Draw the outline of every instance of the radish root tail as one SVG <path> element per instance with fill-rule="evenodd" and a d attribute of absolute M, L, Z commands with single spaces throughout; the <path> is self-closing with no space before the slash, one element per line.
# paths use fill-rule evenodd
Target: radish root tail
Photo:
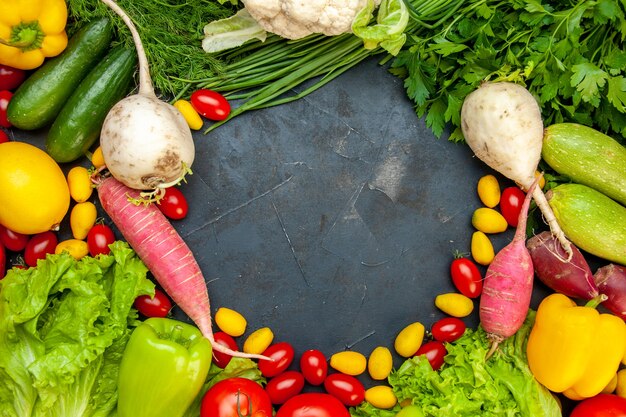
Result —
<path fill-rule="evenodd" d="M 487 336 L 488 338 L 492 343 L 490 348 L 485 357 L 485 361 L 489 360 L 497 350 L 499 346 L 499 345 L 504 339 L 504 338 L 498 335 L 492 334 L 488 334 Z"/>
<path fill-rule="evenodd" d="M 257 354 L 251 354 L 233 350 L 225 346 L 220 344 L 215 341 L 212 335 L 207 338 L 212 346 L 213 350 L 218 351 L 224 354 L 234 357 L 246 358 L 251 359 L 256 359 L 273 361 L 273 359 L 269 357 L 263 355 Z"/>
<path fill-rule="evenodd" d="M 573 256 L 573 251 L 571 247 L 571 244 L 565 235 L 558 222 L 543 192 L 539 187 L 535 187 L 532 193 L 532 195 L 536 203 L 543 215 L 545 220 L 548 224 L 552 233 L 557 239 L 567 254 L 567 261 L 569 262 Z"/>

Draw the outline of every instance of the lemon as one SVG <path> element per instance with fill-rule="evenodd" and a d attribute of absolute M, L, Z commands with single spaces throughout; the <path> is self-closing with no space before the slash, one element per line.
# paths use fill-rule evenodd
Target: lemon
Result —
<path fill-rule="evenodd" d="M 0 224 L 13 231 L 24 234 L 34 234 L 56 229 L 68 211 L 70 202 L 70 197 L 68 185 L 64 175 L 58 164 L 44 151 L 32 145 L 21 142 L 12 141 L 0 144 Z"/>

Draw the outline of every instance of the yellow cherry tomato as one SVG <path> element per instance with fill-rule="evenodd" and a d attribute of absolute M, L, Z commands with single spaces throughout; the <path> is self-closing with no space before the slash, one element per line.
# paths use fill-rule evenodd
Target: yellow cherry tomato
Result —
<path fill-rule="evenodd" d="M 181 99 L 174 103 L 174 107 L 178 109 L 181 112 L 191 130 L 199 130 L 203 125 L 203 121 L 201 117 L 197 111 L 193 107 L 189 101 Z"/>
<path fill-rule="evenodd" d="M 498 205 L 500 200 L 501 194 L 499 183 L 497 179 L 494 175 L 489 174 L 484 176 L 479 179 L 477 186 L 477 191 L 479 198 L 483 204 L 487 207 L 492 208 Z"/>
<path fill-rule="evenodd" d="M 393 367 L 393 360 L 391 352 L 387 347 L 379 346 L 373 350 L 368 359 L 368 372 L 373 380 L 383 380 L 387 378 L 391 372 Z"/>
<path fill-rule="evenodd" d="M 612 393 L 616 390 L 617 386 L 618 377 L 617 372 L 612 378 L 610 382 L 607 385 L 601 392 L 602 393 L 608 394 Z"/>
<path fill-rule="evenodd" d="M 422 323 L 415 322 L 410 324 L 400 331 L 394 342 L 394 347 L 396 351 L 400 356 L 407 357 L 413 356 L 422 345 L 425 329 Z"/>
<path fill-rule="evenodd" d="M 481 207 L 474 211 L 472 218 L 472 225 L 478 230 L 484 233 L 489 233 L 491 234 L 504 232 L 508 227 L 508 223 L 502 214 L 493 208 Z"/>
<path fill-rule="evenodd" d="M 93 152 L 92 156 L 91 161 L 93 165 L 96 169 L 98 169 L 106 165 L 105 164 L 105 163 L 102 150 L 100 146 Z"/>
<path fill-rule="evenodd" d="M 495 255 L 494 249 L 492 244 L 490 240 L 486 234 L 480 231 L 477 231 L 473 233 L 471 240 L 471 250 L 472 258 L 478 263 L 482 265 L 488 265 L 492 262 Z"/>
<path fill-rule="evenodd" d="M 67 178 L 70 194 L 73 200 L 79 203 L 85 202 L 91 197 L 93 190 L 90 173 L 87 169 L 81 166 L 75 166 L 68 173 Z"/>
<path fill-rule="evenodd" d="M 616 387 L 614 391 L 616 395 L 626 398 L 626 369 L 621 369 L 617 372 L 617 376 Z"/>
<path fill-rule="evenodd" d="M 78 260 L 85 256 L 89 253 L 88 246 L 87 242 L 82 240 L 74 239 L 68 239 L 57 244 L 55 248 L 55 254 L 59 254 L 65 251 L 69 253 L 73 257 Z"/>
<path fill-rule="evenodd" d="M 238 337 L 244 334 L 247 326 L 247 321 L 239 312 L 225 307 L 220 307 L 215 314 L 215 321 L 220 330 L 233 337 Z"/>
<path fill-rule="evenodd" d="M 267 327 L 264 327 L 256 330 L 247 337 L 243 345 L 243 352 L 253 354 L 262 354 L 271 344 L 274 338 L 274 335 L 271 329 Z"/>
<path fill-rule="evenodd" d="M 72 208 L 70 215 L 70 225 L 73 237 L 79 240 L 83 240 L 86 238 L 89 231 L 95 223 L 97 216 L 97 210 L 95 205 L 89 201 L 78 203 Z"/>
<path fill-rule="evenodd" d="M 366 370 L 367 364 L 367 359 L 363 354 L 353 351 L 342 351 L 332 355 L 329 363 L 332 368 L 342 373 L 354 376 L 362 374 Z"/>
<path fill-rule="evenodd" d="M 409 401 L 409 403 L 405 405 L 404 404 L 402 409 L 394 416 L 396 417 L 424 417 L 424 415 L 419 406 L 415 405 L 412 405 Z"/>
<path fill-rule="evenodd" d="M 438 295 L 435 299 L 435 305 L 443 312 L 451 316 L 461 318 L 468 316 L 472 313 L 474 306 L 472 299 L 460 293 L 446 293 Z"/>
<path fill-rule="evenodd" d="M 388 386 L 381 385 L 377 386 L 374 386 L 366 390 L 365 395 L 365 400 L 375 407 L 381 409 L 389 409 L 393 407 L 397 404 L 397 398 L 393 392 L 392 388 Z"/>

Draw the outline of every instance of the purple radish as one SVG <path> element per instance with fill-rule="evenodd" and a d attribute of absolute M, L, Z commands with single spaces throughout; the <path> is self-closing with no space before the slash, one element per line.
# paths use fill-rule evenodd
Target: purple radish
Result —
<path fill-rule="evenodd" d="M 598 296 L 599 292 L 593 278 L 593 274 L 585 258 L 577 247 L 571 244 L 572 256 L 568 261 L 568 255 L 559 242 L 551 232 L 545 231 L 527 240 L 526 246 L 531 256 L 535 273 L 538 279 L 551 289 L 569 297 L 589 300 Z"/>
<path fill-rule="evenodd" d="M 614 264 L 609 264 L 598 269 L 594 275 L 595 284 L 600 292 L 608 297 L 602 304 L 603 307 L 625 320 L 626 320 L 626 267 Z"/>

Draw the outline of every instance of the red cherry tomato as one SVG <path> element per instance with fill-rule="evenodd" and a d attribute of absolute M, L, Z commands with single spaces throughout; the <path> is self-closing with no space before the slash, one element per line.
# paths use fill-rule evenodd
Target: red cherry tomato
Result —
<path fill-rule="evenodd" d="M 178 220 L 185 218 L 188 211 L 188 203 L 182 192 L 176 187 L 170 187 L 165 190 L 165 195 L 159 202 L 157 206 L 165 216 L 171 219 Z"/>
<path fill-rule="evenodd" d="M 24 250 L 29 239 L 29 236 L 21 233 L 14 232 L 4 226 L 0 225 L 0 241 L 4 246 L 7 250 L 14 252 L 20 252 Z"/>
<path fill-rule="evenodd" d="M 418 350 L 414 356 L 425 355 L 431 366 L 433 370 L 438 370 L 442 366 L 444 362 L 444 358 L 447 353 L 447 351 L 443 343 L 438 341 L 430 341 L 423 344 Z"/>
<path fill-rule="evenodd" d="M 518 187 L 513 186 L 505 188 L 502 192 L 500 203 L 500 210 L 502 215 L 511 227 L 517 227 L 519 215 L 521 210 L 521 207 L 525 198 L 525 193 Z"/>
<path fill-rule="evenodd" d="M 214 335 L 215 344 L 216 343 L 229 348 L 234 351 L 236 351 L 239 349 L 235 340 L 233 337 L 224 332 L 215 332 Z M 232 358 L 232 356 L 218 351 L 215 349 L 213 349 L 213 355 L 214 363 L 219 367 L 223 369 L 226 367 Z"/>
<path fill-rule="evenodd" d="M 273 413 L 272 407 L 269 396 L 261 386 L 256 382 L 249 379 L 238 377 L 225 379 L 217 383 L 207 391 L 202 400 L 200 417 L 234 417 L 238 416 L 253 417 L 272 417 Z"/>
<path fill-rule="evenodd" d="M 7 262 L 6 256 L 6 252 L 3 244 L 0 241 L 0 280 L 3 279 L 6 274 L 6 260 Z"/>
<path fill-rule="evenodd" d="M 148 295 L 142 295 L 137 297 L 134 302 L 134 306 L 144 317 L 166 317 L 172 308 L 172 304 L 167 295 L 162 291 L 155 287 L 155 294 L 152 298 Z"/>
<path fill-rule="evenodd" d="M 36 266 L 39 259 L 44 259 L 47 254 L 53 254 L 58 243 L 57 235 L 51 231 L 39 233 L 31 236 L 24 250 L 24 260 L 26 264 L 31 267 Z"/>
<path fill-rule="evenodd" d="M 324 382 L 324 387 L 327 392 L 341 401 L 346 406 L 355 406 L 363 402 L 365 395 L 365 389 L 363 385 L 356 377 L 341 373 L 335 373 L 328 375 Z"/>
<path fill-rule="evenodd" d="M 337 398 L 329 394 L 323 393 L 302 393 L 291 398 L 278 409 L 275 417 L 350 417 L 348 410 Z"/>
<path fill-rule="evenodd" d="M 304 377 L 299 371 L 288 370 L 273 378 L 268 381 L 265 389 L 269 396 L 272 403 L 273 404 L 277 405 L 285 403 L 288 399 L 300 393 L 304 387 L 305 383 Z"/>
<path fill-rule="evenodd" d="M 312 349 L 304 352 L 300 359 L 300 369 L 306 381 L 310 384 L 316 386 L 321 385 L 324 381 L 328 372 L 328 363 L 323 353 L 318 350 Z"/>
<path fill-rule="evenodd" d="M 7 108 L 12 97 L 13 93 L 7 90 L 2 90 L 0 93 L 0 126 L 7 128 L 13 127 L 12 126 L 7 117 Z"/>
<path fill-rule="evenodd" d="M 220 94 L 214 91 L 206 89 L 200 89 L 191 94 L 190 101 L 194 109 L 200 114 L 210 120 L 219 121 L 226 119 L 230 113 L 231 109 L 229 102 Z"/>
<path fill-rule="evenodd" d="M 464 333 L 466 329 L 466 325 L 460 318 L 452 317 L 446 317 L 439 320 L 432 325 L 431 330 L 434 339 L 441 342 L 452 342 L 460 338 Z"/>
<path fill-rule="evenodd" d="M 0 129 L 0 144 L 2 143 L 9 142 L 10 140 L 8 135 L 4 130 Z"/>
<path fill-rule="evenodd" d="M 460 257 L 453 260 L 450 266 L 450 272 L 452 279 L 454 285 L 460 293 L 470 298 L 476 298 L 481 294 L 482 288 L 483 278 L 480 271 L 475 263 L 471 259 Z"/>
<path fill-rule="evenodd" d="M 87 240 L 89 252 L 92 257 L 102 254 L 108 255 L 110 251 L 109 245 L 115 241 L 115 236 L 113 230 L 105 224 L 100 223 L 93 226 L 89 231 L 87 236 Z"/>
<path fill-rule="evenodd" d="M 617 395 L 611 394 L 598 394 L 596 396 L 583 400 L 576 405 L 569 417 L 626 417 L 626 399 Z"/>
<path fill-rule="evenodd" d="M 26 76 L 26 72 L 23 70 L 15 68 L 0 64 L 0 90 L 13 90 L 19 86 L 25 80 Z"/>
<path fill-rule="evenodd" d="M 269 346 L 262 354 L 263 355 L 273 359 L 273 361 L 267 360 L 259 360 L 258 367 L 264 377 L 270 378 L 280 374 L 286 370 L 293 361 L 295 353 L 293 347 L 287 342 L 279 342 Z"/>

